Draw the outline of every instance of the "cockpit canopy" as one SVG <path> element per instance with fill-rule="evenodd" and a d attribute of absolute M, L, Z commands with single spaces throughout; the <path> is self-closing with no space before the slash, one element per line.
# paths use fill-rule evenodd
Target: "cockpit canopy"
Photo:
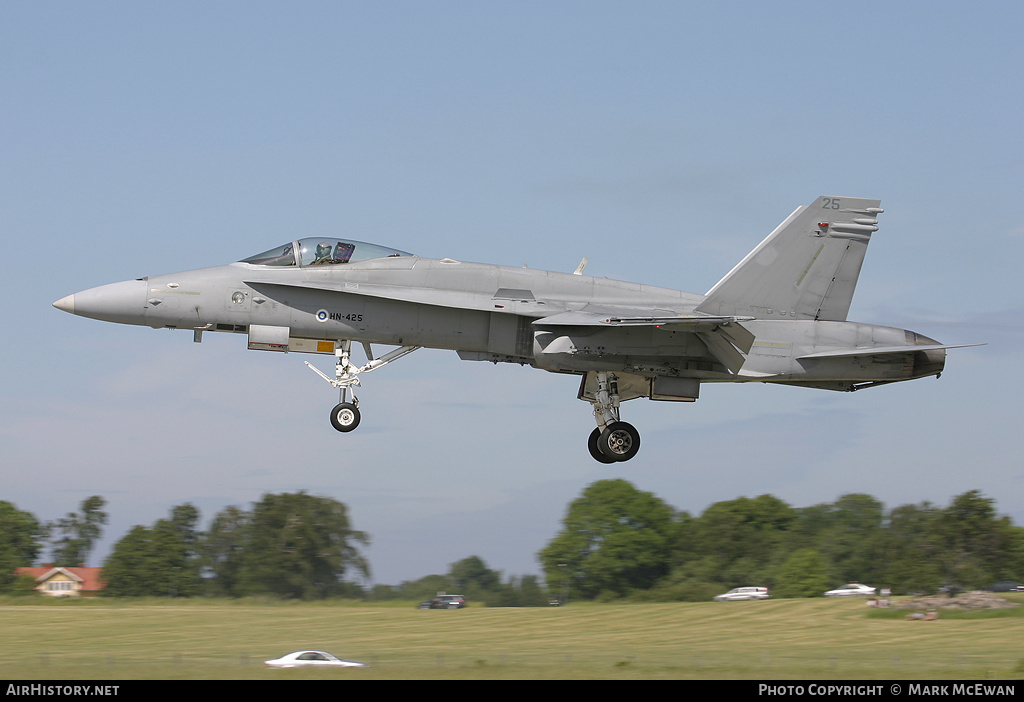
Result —
<path fill-rule="evenodd" d="M 277 266 L 315 266 L 351 263 L 374 259 L 401 256 L 413 256 L 410 253 L 382 246 L 351 240 L 344 240 L 322 237 L 311 237 L 288 243 L 240 261 L 256 265 Z"/>

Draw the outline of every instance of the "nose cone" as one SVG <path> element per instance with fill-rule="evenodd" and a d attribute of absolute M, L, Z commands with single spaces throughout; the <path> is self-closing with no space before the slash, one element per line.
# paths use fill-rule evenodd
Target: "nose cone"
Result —
<path fill-rule="evenodd" d="M 54 308 L 73 314 L 75 313 L 74 301 L 75 297 L 74 295 L 68 295 L 53 303 Z"/>
<path fill-rule="evenodd" d="M 105 321 L 130 324 L 144 324 L 146 285 L 145 281 L 133 280 L 101 286 L 67 296 L 53 303 L 54 308 L 77 315 Z"/>

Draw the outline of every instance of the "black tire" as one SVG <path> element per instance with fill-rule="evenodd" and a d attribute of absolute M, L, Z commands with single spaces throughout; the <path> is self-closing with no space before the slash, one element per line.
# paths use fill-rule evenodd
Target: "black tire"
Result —
<path fill-rule="evenodd" d="M 331 411 L 330 420 L 333 427 L 340 432 L 349 432 L 355 429 L 361 420 L 359 409 L 353 404 L 346 401 L 335 406 Z"/>
<path fill-rule="evenodd" d="M 640 448 L 640 436 L 638 431 L 631 425 L 625 422 L 614 422 L 606 427 L 597 440 L 597 447 L 600 452 L 614 461 L 627 461 L 634 457 Z"/>
<path fill-rule="evenodd" d="M 595 428 L 591 434 L 588 441 L 588 448 L 591 455 L 594 459 L 601 463 L 608 464 L 616 462 L 616 460 L 603 454 L 598 447 L 598 441 L 601 435 L 601 431 L 600 428 Z"/>

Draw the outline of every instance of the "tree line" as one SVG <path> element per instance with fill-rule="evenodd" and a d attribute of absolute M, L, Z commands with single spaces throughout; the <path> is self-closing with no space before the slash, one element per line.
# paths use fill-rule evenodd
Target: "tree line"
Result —
<path fill-rule="evenodd" d="M 776 597 L 816 596 L 838 585 L 858 581 L 892 589 L 895 593 L 932 592 L 943 586 L 966 590 L 1024 576 L 1024 530 L 996 512 L 994 501 L 973 490 L 953 498 L 946 508 L 925 502 L 888 509 L 867 494 L 845 494 L 833 503 L 796 508 L 771 495 L 717 502 L 695 517 L 622 480 L 601 480 L 589 486 L 568 507 L 561 529 L 538 554 L 547 585 L 534 575 L 505 577 L 474 555 L 451 564 L 448 571 L 395 585 L 367 585 L 371 568 L 359 548 L 370 544 L 369 535 L 352 527 L 345 504 L 304 492 L 265 495 L 248 509 L 232 505 L 217 513 L 206 531 L 199 530 L 200 512 L 191 504 L 178 505 L 151 526 L 136 526 L 117 542 L 103 565 L 106 596 L 267 596 L 302 599 L 345 597 L 375 600 L 427 600 L 440 592 L 457 593 L 490 606 L 543 606 L 554 600 L 705 600 L 735 586 L 768 586 Z M 102 496 L 85 499 L 78 510 L 52 522 L 42 522 L 8 502 L 0 501 L 0 591 L 15 589 L 14 569 L 38 562 L 46 548 L 54 565 L 83 565 L 108 518 Z"/>
<path fill-rule="evenodd" d="M 171 508 L 169 515 L 150 526 L 135 526 L 117 542 L 103 564 L 104 596 L 121 597 L 267 596 L 306 600 L 342 597 L 377 600 L 428 600 L 440 592 L 458 593 L 489 606 L 531 606 L 547 604 L 547 596 L 536 574 L 504 579 L 501 572 L 492 570 L 476 555 L 451 564 L 449 572 L 399 584 L 366 586 L 371 567 L 359 548 L 370 544 L 369 535 L 352 527 L 345 504 L 332 499 L 300 493 L 266 494 L 249 509 L 231 505 L 217 513 L 206 531 L 200 531 L 200 510 L 188 503 Z M 15 568 L 34 564 L 48 549 L 52 564 L 70 566 L 84 565 L 108 518 L 103 497 L 86 498 L 79 511 L 47 524 L 5 501 L 0 501 L 0 592 L 33 587 L 34 581 L 15 583 Z"/>
<path fill-rule="evenodd" d="M 248 510 L 233 505 L 216 514 L 207 532 L 199 531 L 200 510 L 188 503 L 171 508 L 169 516 L 148 527 L 137 525 L 116 543 L 103 565 L 104 596 L 164 596 L 168 597 L 269 595 L 285 598 L 316 599 L 360 594 L 360 588 L 351 580 L 369 577 L 369 564 L 358 548 L 369 544 L 369 536 L 352 528 L 345 505 L 330 498 L 300 493 L 266 494 Z M 48 543 L 54 565 L 76 566 L 84 563 L 100 533 L 96 526 L 107 522 L 103 498 L 92 497 L 83 502 L 81 514 L 73 513 L 55 523 L 42 523 L 8 502 L 0 502 L 0 590 L 15 587 L 14 568 L 34 563 Z"/>
<path fill-rule="evenodd" d="M 927 503 L 901 505 L 890 510 L 869 494 L 847 494 L 832 503 L 796 508 L 771 495 L 717 502 L 696 517 L 674 509 L 652 494 L 638 490 L 625 480 L 605 480 L 592 484 L 568 508 L 562 529 L 539 555 L 549 587 L 583 599 L 705 600 L 736 586 L 765 586 L 777 597 L 809 597 L 853 581 L 891 589 L 898 594 L 934 592 L 943 587 L 959 590 L 981 588 L 998 581 L 1024 578 L 1024 530 L 996 512 L 995 502 L 975 489 L 953 498 L 946 508 Z"/>

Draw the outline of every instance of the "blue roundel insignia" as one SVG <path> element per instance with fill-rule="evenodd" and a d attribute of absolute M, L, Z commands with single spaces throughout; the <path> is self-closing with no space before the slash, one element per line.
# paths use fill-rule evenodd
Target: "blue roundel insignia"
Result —
<path fill-rule="evenodd" d="M 324 322 L 328 321 L 329 317 L 328 311 L 324 309 L 321 309 L 316 312 L 316 318 L 318 322 Z"/>

